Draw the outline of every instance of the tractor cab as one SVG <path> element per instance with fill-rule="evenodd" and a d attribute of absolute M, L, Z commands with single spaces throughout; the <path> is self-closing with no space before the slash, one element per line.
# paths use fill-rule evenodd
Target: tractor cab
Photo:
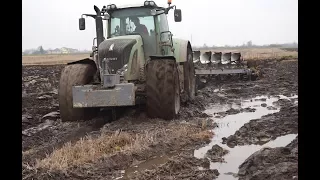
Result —
<path fill-rule="evenodd" d="M 142 4 L 126 6 L 119 6 L 119 7 L 115 4 L 111 4 L 103 7 L 101 10 L 97 9 L 97 14 L 94 18 L 96 19 L 96 24 L 98 25 L 100 22 L 97 23 L 97 16 L 101 15 L 101 21 L 104 20 L 106 21 L 101 24 L 103 27 L 97 27 L 97 36 L 99 36 L 99 29 L 104 29 L 105 32 L 103 32 L 102 38 L 97 37 L 97 46 L 93 45 L 95 50 L 104 39 L 121 38 L 125 38 L 125 36 L 136 35 L 141 36 L 145 50 L 144 54 L 145 54 L 146 59 L 151 55 L 172 55 L 173 42 L 172 39 L 172 34 L 169 30 L 167 15 L 170 9 L 175 8 L 175 6 L 170 6 L 171 0 L 168 1 L 169 7 L 158 7 L 154 1 L 146 1 Z M 176 22 L 181 22 L 181 11 L 178 9 L 174 9 L 174 17 Z M 80 18 L 80 24 L 82 20 L 84 25 L 84 18 Z M 84 26 L 82 29 L 80 25 L 80 30 L 84 30 Z M 83 14 L 87 16 L 89 14 Z"/>
<path fill-rule="evenodd" d="M 140 35 L 142 39 L 145 51 L 145 56 L 146 58 L 152 55 L 167 55 L 171 52 L 169 50 L 173 47 L 172 36 L 171 32 L 169 30 L 168 22 L 167 20 L 168 8 L 160 7 L 157 6 L 154 1 L 145 1 L 143 5 L 129 6 L 122 6 L 117 7 L 115 4 L 111 4 L 103 8 L 103 11 L 106 12 L 104 18 L 107 22 L 106 26 L 107 31 L 106 33 L 107 39 L 121 36 L 136 35 Z M 181 13 L 177 15 L 181 17 Z"/>

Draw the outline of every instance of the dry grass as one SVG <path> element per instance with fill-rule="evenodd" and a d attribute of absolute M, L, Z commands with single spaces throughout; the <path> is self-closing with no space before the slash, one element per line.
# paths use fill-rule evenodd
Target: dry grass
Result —
<path fill-rule="evenodd" d="M 44 168 L 52 170 L 54 169 L 63 170 L 72 166 L 78 166 L 82 164 L 93 162 L 101 158 L 110 156 L 117 152 L 122 151 L 128 153 L 141 153 L 144 149 L 148 148 L 151 144 L 155 144 L 163 141 L 167 143 L 187 139 L 199 141 L 206 141 L 210 139 L 213 134 L 207 130 L 203 130 L 192 125 L 177 125 L 159 129 L 153 131 L 146 131 L 140 134 L 136 134 L 125 132 L 116 132 L 111 135 L 103 134 L 96 138 L 88 136 L 80 140 L 73 144 L 69 143 L 65 144 L 62 148 L 54 151 L 48 156 L 42 160 L 38 160 L 34 168 Z"/>
<path fill-rule="evenodd" d="M 90 57 L 89 56 L 89 54 L 57 54 L 53 55 L 34 55 L 22 56 L 22 64 L 25 65 L 49 65 L 62 64 L 66 64 L 66 63 Z"/>

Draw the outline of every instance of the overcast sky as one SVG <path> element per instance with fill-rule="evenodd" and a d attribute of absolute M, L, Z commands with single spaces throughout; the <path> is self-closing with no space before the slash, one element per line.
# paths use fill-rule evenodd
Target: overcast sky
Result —
<path fill-rule="evenodd" d="M 250 40 L 255 44 L 285 43 L 294 42 L 298 42 L 298 0 L 194 0 L 172 0 L 172 3 L 182 10 L 182 22 L 178 23 L 174 23 L 173 10 L 168 14 L 169 26 L 174 36 L 191 40 L 192 35 L 192 45 L 203 45 L 204 43 L 208 45 L 240 45 Z M 78 30 L 78 20 L 82 13 L 94 13 L 93 5 L 97 5 L 99 8 L 110 3 L 114 3 L 120 5 L 129 3 L 134 4 L 139 3 L 143 4 L 144 0 L 22 0 L 22 41 L 23 49 L 35 48 L 42 45 L 44 49 L 66 47 L 81 49 L 91 49 L 92 44 L 92 40 L 95 36 L 95 27 L 93 18 L 86 18 L 86 30 L 82 31 Z M 162 4 L 166 5 L 167 0 L 154 0 L 158 5 Z"/>

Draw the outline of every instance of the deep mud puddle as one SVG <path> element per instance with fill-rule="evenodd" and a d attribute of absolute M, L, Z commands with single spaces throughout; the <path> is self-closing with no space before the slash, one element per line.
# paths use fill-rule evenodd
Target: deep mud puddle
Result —
<path fill-rule="evenodd" d="M 282 95 L 278 96 L 259 96 L 252 99 L 241 99 L 232 103 L 226 104 L 216 104 L 211 106 L 204 112 L 213 115 L 213 120 L 217 126 L 213 129 L 214 135 L 211 142 L 206 146 L 194 151 L 194 157 L 199 158 L 207 158 L 207 153 L 215 144 L 227 151 L 223 157 L 219 160 L 215 159 L 215 161 L 210 163 L 210 169 L 218 169 L 219 173 L 218 179 L 228 180 L 229 179 L 237 179 L 238 166 L 246 160 L 250 155 L 264 147 L 283 147 L 290 143 L 298 135 L 294 134 L 291 134 L 279 137 L 274 140 L 266 139 L 262 146 L 258 145 L 250 145 L 236 146 L 231 148 L 224 144 L 222 139 L 234 134 L 238 130 L 246 123 L 254 119 L 259 119 L 263 116 L 280 111 L 280 106 L 276 102 L 280 99 L 284 99 L 291 100 L 295 103 L 297 103 L 297 95 L 292 95 L 288 97 Z"/>

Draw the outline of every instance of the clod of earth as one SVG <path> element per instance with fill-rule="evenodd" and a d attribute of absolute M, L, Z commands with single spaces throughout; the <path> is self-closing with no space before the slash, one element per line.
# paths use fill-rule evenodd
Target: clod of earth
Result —
<path fill-rule="evenodd" d="M 254 108 L 246 107 L 248 108 L 244 108 L 240 109 L 240 112 L 254 112 L 257 110 Z"/>
<path fill-rule="evenodd" d="M 223 156 L 227 154 L 228 152 L 229 154 L 229 150 L 224 149 L 218 145 L 216 144 L 217 145 L 213 145 L 211 149 L 207 151 L 207 152 L 205 156 L 206 157 L 211 158 L 209 159 L 213 162 L 224 162 Z"/>
<path fill-rule="evenodd" d="M 42 119 L 58 118 L 60 115 L 60 113 L 58 112 L 51 112 L 47 114 L 42 117 Z"/>
<path fill-rule="evenodd" d="M 45 95 L 37 97 L 37 99 L 41 100 L 46 99 L 48 99 L 52 97 L 53 96 L 48 95 Z"/>
<path fill-rule="evenodd" d="M 261 106 L 262 107 L 267 107 L 267 104 L 266 103 L 262 103 Z"/>
<path fill-rule="evenodd" d="M 239 166 L 239 170 L 238 174 L 239 176 L 239 180 L 254 179 L 278 179 L 289 180 L 293 179 L 298 176 L 298 137 L 285 147 L 273 148 L 264 148 L 256 152 L 249 157 Z"/>

